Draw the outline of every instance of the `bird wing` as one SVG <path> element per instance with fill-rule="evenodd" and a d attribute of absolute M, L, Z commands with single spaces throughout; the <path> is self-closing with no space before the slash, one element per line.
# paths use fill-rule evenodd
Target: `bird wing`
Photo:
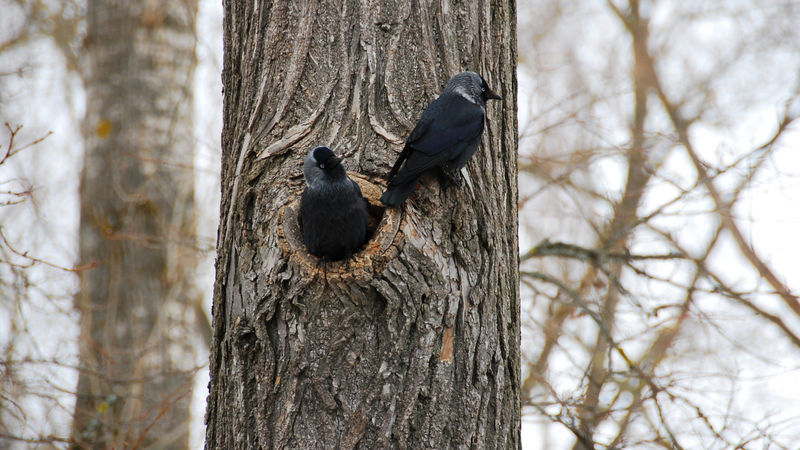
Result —
<path fill-rule="evenodd" d="M 484 110 L 480 107 L 458 96 L 439 102 L 441 98 L 431 104 L 425 112 L 407 140 L 406 145 L 390 175 L 397 173 L 395 182 L 399 184 L 447 161 L 454 159 L 464 150 L 466 145 L 475 140 L 482 133 L 484 126 Z M 405 164 L 399 169 L 404 160 Z"/>
<path fill-rule="evenodd" d="M 410 153 L 411 153 L 412 149 L 406 144 L 401 152 L 392 168 L 387 176 L 387 181 L 391 182 L 394 177 Z M 415 126 L 415 131 L 419 126 L 419 121 L 416 128 Z"/>
<path fill-rule="evenodd" d="M 407 158 L 414 150 L 411 144 L 425 135 L 434 119 L 437 112 L 441 110 L 438 104 L 439 100 L 438 98 L 428 106 L 407 139 L 402 151 L 386 178 L 391 181 Z"/>

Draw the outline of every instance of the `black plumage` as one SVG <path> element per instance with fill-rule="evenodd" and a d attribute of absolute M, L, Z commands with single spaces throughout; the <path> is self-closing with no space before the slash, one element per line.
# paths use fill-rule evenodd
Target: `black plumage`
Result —
<path fill-rule="evenodd" d="M 300 216 L 304 242 L 310 252 L 324 261 L 335 261 L 351 257 L 366 241 L 368 218 L 367 206 L 358 185 L 348 177 L 346 171 L 339 158 L 327 147 L 321 146 L 310 151 L 304 162 L 303 171 L 307 185 L 301 197 Z"/>
<path fill-rule="evenodd" d="M 477 150 L 484 130 L 486 100 L 502 98 L 491 90 L 485 80 L 475 72 L 462 72 L 451 78 L 440 96 L 428 106 L 408 138 L 402 151 L 388 176 L 389 184 L 380 201 L 388 206 L 395 206 L 403 203 L 413 190 L 420 176 L 429 170 L 439 167 L 450 180 L 459 185 L 461 184 L 460 169 L 464 167 Z"/>

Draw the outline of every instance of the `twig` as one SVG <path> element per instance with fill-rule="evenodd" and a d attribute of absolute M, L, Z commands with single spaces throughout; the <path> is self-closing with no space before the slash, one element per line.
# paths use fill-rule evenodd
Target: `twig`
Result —
<path fill-rule="evenodd" d="M 94 262 L 69 268 L 58 265 L 39 258 L 28 255 L 28 252 L 22 252 L 14 248 L 9 242 L 3 231 L 2 226 L 0 226 L 0 237 L 4 245 L 15 255 L 28 260 L 27 264 L 13 264 L 16 266 L 24 268 L 30 267 L 38 263 L 53 268 L 64 271 L 74 273 L 93 268 L 98 266 L 102 263 Z"/>
<path fill-rule="evenodd" d="M 24 150 L 44 141 L 48 137 L 53 134 L 53 131 L 48 131 L 44 136 L 18 148 L 14 149 L 14 141 L 16 136 L 22 128 L 22 125 L 16 125 L 13 129 L 6 121 L 5 126 L 10 133 L 9 142 L 2 158 L 0 158 L 0 165 L 4 164 L 9 158 Z"/>

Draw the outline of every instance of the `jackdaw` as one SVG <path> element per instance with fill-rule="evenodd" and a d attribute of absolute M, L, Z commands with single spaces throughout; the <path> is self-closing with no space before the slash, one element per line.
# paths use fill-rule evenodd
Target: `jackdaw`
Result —
<path fill-rule="evenodd" d="M 381 198 L 381 202 L 388 206 L 395 206 L 403 203 L 413 190 L 420 176 L 429 170 L 439 167 L 454 184 L 461 186 L 460 171 L 474 154 L 479 146 L 484 128 L 486 100 L 502 98 L 489 88 L 485 80 L 478 73 L 468 71 L 457 74 L 450 79 L 441 95 L 428 106 L 408 138 L 403 149 L 388 176 L 389 186 Z"/>
<path fill-rule="evenodd" d="M 336 157 L 329 147 L 319 146 L 310 151 L 304 161 L 303 170 L 307 186 L 301 197 L 300 216 L 304 242 L 310 253 L 320 258 L 324 262 L 348 258 L 365 243 L 367 233 L 368 215 L 366 202 L 357 183 L 348 177 L 340 158 Z"/>

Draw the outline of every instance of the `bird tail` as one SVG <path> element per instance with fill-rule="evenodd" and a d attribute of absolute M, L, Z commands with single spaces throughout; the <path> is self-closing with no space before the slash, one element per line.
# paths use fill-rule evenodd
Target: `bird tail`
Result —
<path fill-rule="evenodd" d="M 396 206 L 402 204 L 408 197 L 414 189 L 416 185 L 417 179 L 415 178 L 401 184 L 391 183 L 380 199 L 383 204 L 387 206 Z"/>

